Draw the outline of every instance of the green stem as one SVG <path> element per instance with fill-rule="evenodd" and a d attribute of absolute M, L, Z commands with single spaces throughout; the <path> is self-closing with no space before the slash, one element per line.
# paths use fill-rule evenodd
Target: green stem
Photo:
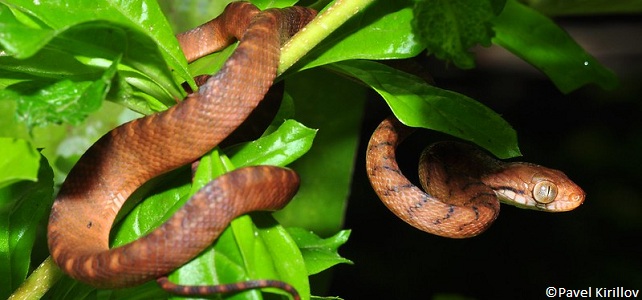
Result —
<path fill-rule="evenodd" d="M 11 300 L 17 300 L 40 299 L 63 275 L 62 271 L 58 268 L 49 256 L 14 292 L 8 299 Z"/>
<path fill-rule="evenodd" d="M 277 74 L 281 74 L 293 65 L 319 43 L 353 16 L 361 11 L 375 0 L 336 0 L 333 4 L 323 11 L 302 30 L 286 43 L 282 50 L 280 63 Z"/>

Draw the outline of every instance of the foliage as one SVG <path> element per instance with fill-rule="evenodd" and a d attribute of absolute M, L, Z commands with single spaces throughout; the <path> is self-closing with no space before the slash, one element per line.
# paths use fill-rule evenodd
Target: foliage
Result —
<path fill-rule="evenodd" d="M 265 163 L 290 166 L 299 172 L 304 182 L 295 200 L 276 216 L 281 225 L 302 227 L 306 229 L 285 229 L 263 214 L 237 219 L 211 249 L 171 275 L 172 280 L 188 283 L 210 284 L 256 278 L 281 278 L 294 284 L 306 299 L 311 296 L 307 278 L 338 263 L 350 263 L 337 254 L 337 248 L 347 241 L 348 232 L 341 230 L 366 91 L 369 87 L 380 94 L 400 120 L 409 125 L 441 131 L 478 144 L 502 158 L 519 155 L 516 132 L 498 114 L 464 95 L 434 87 L 417 77 L 373 60 L 411 58 L 425 50 L 462 68 L 474 68 L 474 55 L 469 50 L 476 45 L 499 44 L 544 72 L 565 93 L 592 82 L 609 89 L 617 80 L 548 18 L 514 0 L 451 1 L 447 0 L 385 1 L 363 0 L 338 0 L 330 4 L 323 0 L 313 4 L 325 14 L 306 30 L 307 37 L 293 41 L 283 53 L 284 60 L 297 60 L 297 51 L 305 55 L 281 76 L 286 86 L 286 96 L 280 114 L 266 136 L 237 148 L 216 150 L 203 159 L 192 187 L 183 169 L 157 180 L 155 185 L 137 194 L 143 200 L 114 228 L 114 245 L 134 240 L 156 226 L 180 206 L 199 185 L 235 167 Z M 53 178 L 59 183 L 80 155 L 96 138 L 115 125 L 134 116 L 102 101 L 108 100 L 144 115 L 162 111 L 186 95 L 180 84 L 184 82 L 195 88 L 192 76 L 214 72 L 232 50 L 226 50 L 188 65 L 174 36 L 175 31 L 195 26 L 220 12 L 225 3 L 215 1 L 204 10 L 199 1 L 188 1 L 180 5 L 150 0 L 128 1 L 63 1 L 0 0 L 0 125 L 0 145 L 0 221 L 4 224 L 0 238 L 1 279 L 0 297 L 9 296 L 28 275 L 34 263 L 42 261 L 43 253 L 30 255 L 34 245 L 43 245 L 45 237 L 36 234 L 46 221 L 46 209 L 53 200 Z M 166 296 L 153 283 L 126 290 L 99 291 L 65 278 L 52 287 L 39 282 L 49 298 L 129 298 Z M 297 1 L 254 1 L 260 8 L 291 6 Z M 241 300 L 261 296 L 257 290 L 232 296 Z M 47 276 L 47 262 L 31 277 Z M 85 130 L 66 131 L 69 123 Z M 309 229 L 324 236 L 337 235 L 326 239 L 310 234 Z M 41 147 L 49 162 L 34 149 Z M 173 182 L 164 186 L 157 183 Z"/>

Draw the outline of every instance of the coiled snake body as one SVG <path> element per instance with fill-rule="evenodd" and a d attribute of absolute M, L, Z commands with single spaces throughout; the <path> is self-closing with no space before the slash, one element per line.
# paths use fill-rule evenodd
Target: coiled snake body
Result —
<path fill-rule="evenodd" d="M 141 239 L 114 249 L 109 249 L 109 233 L 113 222 L 124 201 L 140 186 L 151 178 L 192 162 L 213 148 L 243 122 L 262 99 L 275 78 L 281 45 L 315 16 L 315 12 L 305 8 L 272 9 L 261 12 L 249 3 L 236 2 L 229 5 L 221 16 L 187 33 L 177 36 L 189 61 L 225 47 L 237 37 L 240 41 L 239 46 L 220 71 L 186 99 L 166 111 L 127 123 L 106 134 L 85 153 L 69 174 L 53 204 L 48 227 L 48 240 L 50 252 L 55 262 L 65 273 L 78 280 L 100 288 L 114 288 L 132 286 L 163 276 L 187 262 L 212 243 L 233 218 L 251 211 L 280 209 L 289 201 L 298 188 L 299 177 L 291 170 L 277 167 L 253 167 L 236 170 L 210 183 L 190 199 L 187 204 L 160 227 Z M 287 285 L 270 281 L 239 284 L 239 288 L 250 288 L 263 284 L 293 290 Z M 235 285 L 228 285 L 211 291 L 222 292 L 235 290 Z M 164 279 L 161 283 L 169 288 L 171 284 Z M 174 287 L 174 292 L 190 291 Z"/>

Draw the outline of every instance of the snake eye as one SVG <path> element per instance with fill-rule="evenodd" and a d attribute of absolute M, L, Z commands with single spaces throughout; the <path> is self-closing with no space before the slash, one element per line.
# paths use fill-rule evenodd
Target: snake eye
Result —
<path fill-rule="evenodd" d="M 533 190 L 533 197 L 538 203 L 542 203 L 546 204 L 550 203 L 554 201 L 557 195 L 558 191 L 557 186 L 552 182 L 544 180 L 537 183 Z"/>

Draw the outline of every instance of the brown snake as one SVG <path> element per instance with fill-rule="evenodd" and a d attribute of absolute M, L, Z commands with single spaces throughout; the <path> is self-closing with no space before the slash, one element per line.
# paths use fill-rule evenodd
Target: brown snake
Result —
<path fill-rule="evenodd" d="M 498 216 L 500 201 L 523 208 L 553 212 L 569 211 L 579 206 L 584 201 L 585 195 L 582 189 L 576 185 L 562 172 L 533 164 L 516 162 L 508 163 L 496 160 L 475 147 L 463 143 L 445 142 L 435 144 L 421 154 L 419 169 L 420 180 L 425 192 L 414 185 L 404 176 L 397 165 L 395 152 L 397 145 L 414 130 L 400 123 L 395 117 L 389 117 L 380 124 L 371 137 L 368 147 L 366 158 L 367 173 L 374 190 L 387 207 L 402 220 L 419 229 L 437 235 L 452 238 L 465 238 L 475 236 L 486 230 Z"/>
<path fill-rule="evenodd" d="M 262 99 L 275 78 L 282 44 L 316 15 L 315 11 L 300 7 L 260 11 L 252 4 L 236 2 L 229 5 L 221 16 L 195 29 L 177 37 L 189 62 L 220 49 L 236 40 L 240 40 L 238 47 L 219 72 L 186 99 L 166 111 L 133 121 L 116 128 L 104 136 L 85 153 L 69 174 L 53 204 L 48 227 L 48 240 L 50 252 L 56 264 L 71 277 L 99 288 L 116 288 L 132 286 L 164 276 L 192 259 L 213 242 L 233 218 L 251 211 L 280 209 L 287 203 L 298 189 L 299 177 L 289 169 L 267 166 L 242 168 L 220 177 L 204 187 L 164 224 L 149 234 L 129 244 L 109 249 L 109 234 L 115 218 L 125 200 L 141 185 L 154 177 L 193 162 L 217 145 L 242 123 Z M 176 286 L 161 278 L 161 286 L 173 292 L 181 294 L 237 291 L 250 288 L 271 286 L 283 289 L 298 297 L 295 289 L 280 281 L 262 280 L 211 287 L 188 287 Z"/>

